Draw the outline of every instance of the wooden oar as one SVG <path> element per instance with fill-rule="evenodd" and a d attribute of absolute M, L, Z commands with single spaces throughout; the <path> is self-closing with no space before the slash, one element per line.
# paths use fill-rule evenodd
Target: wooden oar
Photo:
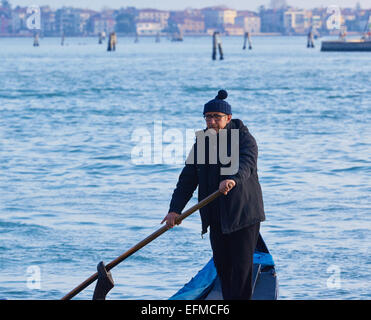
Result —
<path fill-rule="evenodd" d="M 140 242 L 108 264 L 107 263 L 106 268 L 107 272 L 137 251 L 161 235 L 165 232 L 170 229 L 167 225 L 165 225 L 159 229 Z M 197 204 L 193 206 L 177 217 L 176 222 L 178 224 L 183 220 L 193 213 L 206 205 L 215 199 L 222 194 L 220 191 L 216 191 L 201 201 Z M 98 278 L 98 272 L 97 272 L 91 276 L 70 292 L 63 297 L 62 300 L 68 300 L 72 298 L 87 287 L 92 283 Z"/>

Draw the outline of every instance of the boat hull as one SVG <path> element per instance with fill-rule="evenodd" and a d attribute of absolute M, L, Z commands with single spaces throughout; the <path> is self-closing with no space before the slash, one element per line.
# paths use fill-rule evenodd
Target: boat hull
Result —
<path fill-rule="evenodd" d="M 321 46 L 321 51 L 371 51 L 371 41 L 322 41 Z"/>
<path fill-rule="evenodd" d="M 253 291 L 252 300 L 278 300 L 278 281 L 272 256 L 270 254 L 260 234 L 254 255 L 253 276 Z M 169 300 L 223 300 L 222 292 L 219 278 L 212 257 L 207 264 L 186 284 L 176 293 Z"/>

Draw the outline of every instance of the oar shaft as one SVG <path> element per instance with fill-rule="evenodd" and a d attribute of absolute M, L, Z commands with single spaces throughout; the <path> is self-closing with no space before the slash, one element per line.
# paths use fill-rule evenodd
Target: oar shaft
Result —
<path fill-rule="evenodd" d="M 159 229 L 140 242 L 118 257 L 106 265 L 106 270 L 109 271 L 128 257 L 161 235 L 168 230 L 170 229 L 165 225 Z M 216 198 L 221 194 L 218 190 L 187 210 L 178 217 L 176 222 L 179 223 L 193 213 L 206 205 L 212 201 Z M 74 289 L 62 298 L 62 300 L 69 300 L 87 287 L 92 283 L 98 278 L 98 273 L 95 273 Z"/>
<path fill-rule="evenodd" d="M 128 257 L 149 243 L 161 235 L 170 228 L 165 225 L 134 246 L 130 249 L 114 260 L 107 264 L 106 269 L 108 271 L 120 263 Z M 219 191 L 216 192 L 204 199 L 194 206 L 187 210 L 178 217 L 177 218 L 176 222 L 179 223 L 193 213 L 209 203 L 209 202 L 213 201 L 216 197 L 220 195 Z"/>
<path fill-rule="evenodd" d="M 168 230 L 169 228 L 165 225 L 137 244 L 130 249 L 114 260 L 107 264 L 106 269 L 108 271 L 113 268 L 127 258 L 155 239 Z"/>
<path fill-rule="evenodd" d="M 187 210 L 178 217 L 177 218 L 177 222 L 180 222 L 196 211 L 207 205 L 207 204 L 211 202 L 223 193 L 219 192 L 221 191 L 216 191 L 198 203 Z"/>
<path fill-rule="evenodd" d="M 98 273 L 96 272 L 77 287 L 70 292 L 61 299 L 62 300 L 69 300 L 86 288 L 98 278 Z"/>

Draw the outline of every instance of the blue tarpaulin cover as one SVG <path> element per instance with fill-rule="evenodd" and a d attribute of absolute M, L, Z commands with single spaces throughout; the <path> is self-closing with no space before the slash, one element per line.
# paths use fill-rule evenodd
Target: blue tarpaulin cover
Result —
<path fill-rule="evenodd" d="M 196 276 L 191 279 L 188 283 L 175 294 L 168 300 L 193 300 L 197 299 L 202 296 L 204 292 L 208 291 L 208 290 L 213 283 L 217 276 L 217 274 L 213 259 L 212 257 L 209 262 L 205 265 L 203 269 L 198 272 Z M 268 253 L 260 252 L 256 251 L 254 254 L 254 264 L 261 264 L 262 267 L 267 266 L 274 266 L 274 262 L 272 256 Z"/>

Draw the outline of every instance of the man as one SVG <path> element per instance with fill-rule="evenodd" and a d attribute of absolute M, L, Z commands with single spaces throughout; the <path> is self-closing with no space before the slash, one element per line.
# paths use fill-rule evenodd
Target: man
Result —
<path fill-rule="evenodd" d="M 210 238 L 214 261 L 221 283 L 224 300 L 243 299 L 251 299 L 252 287 L 253 255 L 259 234 L 260 224 L 265 218 L 262 195 L 257 173 L 257 164 L 258 148 L 255 140 L 241 120 L 232 119 L 231 107 L 225 100 L 229 94 L 224 90 L 220 90 L 215 98 L 204 105 L 204 115 L 207 127 L 206 131 L 213 131 L 218 139 L 209 139 L 202 150 L 198 146 L 201 141 L 197 139 L 192 151 L 196 160 L 194 163 L 188 159 L 180 175 L 179 180 L 172 196 L 169 212 L 163 220 L 170 229 L 175 225 L 177 217 L 191 198 L 194 191 L 198 187 L 199 202 L 218 189 L 223 194 L 215 200 L 200 210 L 202 225 L 202 233 L 206 233 L 210 225 Z M 230 153 L 237 145 L 232 133 L 233 130 L 237 130 L 238 136 L 238 166 L 233 174 L 222 174 L 222 169 L 226 169 L 225 161 L 222 162 L 220 150 L 224 148 Z M 210 150 L 217 148 L 217 161 L 211 161 Z M 205 152 L 205 161 L 197 161 L 200 150 Z M 227 133 L 228 139 L 222 138 L 223 129 Z"/>

